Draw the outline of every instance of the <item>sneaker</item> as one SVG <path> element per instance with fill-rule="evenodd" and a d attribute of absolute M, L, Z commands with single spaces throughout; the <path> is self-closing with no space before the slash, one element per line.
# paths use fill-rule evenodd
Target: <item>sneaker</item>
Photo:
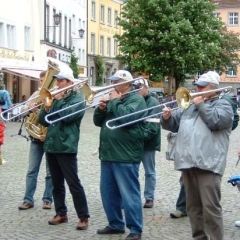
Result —
<path fill-rule="evenodd" d="M 238 221 L 236 221 L 235 224 L 236 227 L 240 227 L 240 220 Z"/>
<path fill-rule="evenodd" d="M 153 200 L 146 200 L 146 201 L 143 207 L 146 208 L 152 208 L 153 206 Z"/>
<path fill-rule="evenodd" d="M 43 202 L 43 207 L 41 208 L 46 209 L 48 210 L 51 209 L 51 202 Z"/>
<path fill-rule="evenodd" d="M 35 206 L 31 203 L 27 202 L 23 202 L 22 205 L 21 205 L 17 208 L 20 210 L 26 210 L 34 207 Z"/>
<path fill-rule="evenodd" d="M 125 232 L 125 230 L 123 230 L 113 229 L 107 226 L 106 227 L 102 229 L 98 229 L 97 232 L 97 234 L 124 234 Z"/>
<path fill-rule="evenodd" d="M 141 239 L 141 235 L 139 234 L 135 234 L 131 233 L 124 239 L 127 240 L 140 240 Z"/>
<path fill-rule="evenodd" d="M 88 218 L 84 217 L 86 218 L 83 218 L 79 219 L 79 220 L 76 227 L 77 230 L 86 230 L 88 227 Z"/>
<path fill-rule="evenodd" d="M 177 210 L 172 213 L 170 213 L 170 217 L 173 218 L 179 218 L 187 216 L 187 213 L 186 212 L 182 212 Z"/>

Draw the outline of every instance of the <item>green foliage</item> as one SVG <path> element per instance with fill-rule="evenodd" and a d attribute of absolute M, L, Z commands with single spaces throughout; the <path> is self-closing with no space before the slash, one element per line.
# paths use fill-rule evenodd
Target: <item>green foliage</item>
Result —
<path fill-rule="evenodd" d="M 122 35 L 115 35 L 120 47 L 120 51 L 125 54 L 117 57 L 124 63 L 128 64 L 131 69 L 135 72 L 139 72 L 144 71 L 152 74 L 154 81 L 163 79 L 163 76 L 169 76 L 176 79 L 176 85 L 178 86 L 180 82 L 184 81 L 186 74 L 196 74 L 196 72 L 212 69 L 216 69 L 223 72 L 232 62 L 239 63 L 240 60 L 236 50 L 240 49 L 240 41 L 237 33 L 228 32 L 223 22 L 214 16 L 215 6 L 212 1 L 204 0 L 126 0 L 122 10 L 122 15 L 118 25 L 122 26 L 124 31 Z"/>
<path fill-rule="evenodd" d="M 70 67 L 73 71 L 74 78 L 78 78 L 79 72 L 78 66 L 77 61 L 78 63 L 78 57 L 76 57 L 75 53 L 72 53 L 71 56 L 70 65 L 69 65 Z"/>
<path fill-rule="evenodd" d="M 103 83 L 103 78 L 104 70 L 105 70 L 103 65 L 104 63 L 103 58 L 99 55 L 95 57 L 95 61 L 97 74 L 96 84 L 97 86 L 101 86 Z"/>

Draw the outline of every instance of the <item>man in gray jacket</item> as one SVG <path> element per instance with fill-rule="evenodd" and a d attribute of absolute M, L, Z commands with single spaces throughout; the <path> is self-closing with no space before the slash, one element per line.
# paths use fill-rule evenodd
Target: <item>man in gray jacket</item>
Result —
<path fill-rule="evenodd" d="M 222 240 L 224 235 L 223 230 L 222 209 L 220 204 L 221 196 L 221 179 L 225 169 L 226 163 L 226 159 L 229 143 L 229 137 L 231 132 L 233 117 L 233 111 L 231 106 L 225 99 L 219 99 L 218 91 L 215 91 L 194 97 L 190 106 L 184 110 L 180 109 L 171 113 L 170 108 L 164 108 L 161 118 L 161 124 L 164 129 L 178 133 L 174 159 L 174 165 L 176 170 L 181 170 L 183 174 L 183 182 L 185 187 L 187 203 L 187 213 L 190 220 L 192 231 L 192 237 L 195 239 L 205 239 L 218 240 Z M 219 84 L 220 78 L 215 72 L 210 71 L 202 75 L 195 84 L 197 88 L 197 92 L 202 92 L 217 89 Z"/>

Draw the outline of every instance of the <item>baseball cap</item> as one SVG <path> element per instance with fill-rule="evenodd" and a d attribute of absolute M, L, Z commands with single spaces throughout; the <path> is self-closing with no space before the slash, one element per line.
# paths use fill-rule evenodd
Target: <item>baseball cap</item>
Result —
<path fill-rule="evenodd" d="M 133 82 L 133 85 L 146 85 L 144 86 L 149 87 L 148 81 L 146 79 L 142 78 L 139 79 Z"/>
<path fill-rule="evenodd" d="M 205 73 L 199 77 L 198 81 L 197 81 L 193 84 L 199 86 L 203 86 L 203 87 L 208 85 L 209 84 L 214 84 L 219 85 L 220 79 L 220 77 L 218 73 L 213 71 L 208 71 L 210 72 Z"/>
<path fill-rule="evenodd" d="M 129 72 L 125 70 L 118 70 L 114 75 L 108 78 L 108 80 L 115 81 L 121 79 L 126 81 L 130 81 L 134 79 L 133 78 L 130 72 Z"/>

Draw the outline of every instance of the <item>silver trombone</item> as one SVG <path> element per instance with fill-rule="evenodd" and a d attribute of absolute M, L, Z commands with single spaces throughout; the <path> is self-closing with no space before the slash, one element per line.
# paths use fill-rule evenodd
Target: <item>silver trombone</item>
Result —
<path fill-rule="evenodd" d="M 61 120 L 74 115 L 91 108 L 98 106 L 100 103 L 100 102 L 93 105 L 88 106 L 83 109 L 76 111 L 65 116 L 58 118 L 54 120 L 49 120 L 48 118 L 51 116 L 56 114 L 57 113 L 64 111 L 80 104 L 81 103 L 88 101 L 86 100 L 79 102 L 69 106 L 63 109 L 61 109 L 58 111 L 48 114 L 45 118 L 46 122 L 49 122 L 47 123 L 51 124 L 55 123 Z M 140 89 L 136 89 L 131 91 L 125 94 L 136 92 L 140 90 L 141 89 L 143 88 L 138 88 Z M 96 96 L 98 97 L 106 94 L 108 93 L 104 93 L 103 94 Z M 107 99 L 108 102 L 111 99 Z M 123 95 L 125 95 L 124 93 Z"/>
<path fill-rule="evenodd" d="M 84 96 L 85 96 L 85 100 L 81 101 L 64 108 L 54 112 L 47 115 L 46 114 L 45 120 L 47 123 L 52 124 L 68 117 L 72 116 L 85 110 L 96 106 L 100 104 L 100 103 L 86 107 L 85 108 L 56 119 L 54 120 L 50 120 L 49 118 L 66 110 L 81 104 L 85 102 L 92 103 L 94 98 L 97 97 L 102 96 L 100 95 L 96 96 L 96 94 L 109 89 L 113 89 L 117 86 L 124 85 L 122 84 L 130 83 L 137 80 L 142 79 L 144 79 L 141 77 L 139 77 L 137 78 L 119 83 L 110 85 L 105 87 L 102 87 L 101 89 L 94 91 L 87 85 L 89 84 L 84 84 L 83 88 L 82 88 Z M 133 90 L 128 93 L 131 93 L 137 91 L 139 91 L 139 89 L 135 90 Z M 108 94 L 111 90 L 109 91 L 102 94 L 103 95 Z"/>
<path fill-rule="evenodd" d="M 161 121 L 156 121 L 156 119 L 153 120 L 155 121 L 151 121 L 151 119 L 152 117 L 160 115 L 163 112 L 155 113 L 151 115 L 146 116 L 139 119 L 134 120 L 130 122 L 125 123 L 114 126 L 110 126 L 110 123 L 127 117 L 132 116 L 138 113 L 145 112 L 152 109 L 157 108 L 161 108 L 163 105 L 164 107 L 169 104 L 174 104 L 178 101 L 174 100 L 173 101 L 167 102 L 166 103 L 157 105 L 152 107 L 128 114 L 108 121 L 107 120 L 106 125 L 107 127 L 112 130 L 126 126 L 132 124 L 142 121 L 147 120 L 145 121 L 158 123 Z M 176 108 L 171 109 L 172 111 L 177 109 L 180 107 L 176 107 Z"/>
<path fill-rule="evenodd" d="M 28 99 L 28 100 L 21 103 L 17 104 L 10 108 L 8 110 L 1 113 L 1 118 L 6 121 L 9 121 L 22 115 L 24 116 L 27 113 L 36 108 L 38 108 L 44 104 L 51 106 L 53 99 L 54 96 L 64 91 L 68 91 L 69 89 L 76 88 L 84 84 L 88 79 L 85 79 L 80 82 L 75 83 L 64 88 L 60 89 L 59 89 L 56 87 L 52 88 L 54 89 L 49 90 L 45 88 L 42 88 L 37 96 Z M 24 111 L 20 112 L 12 117 L 4 118 L 3 114 L 6 112 L 10 112 L 23 106 L 26 105 L 31 102 L 34 102 L 34 100 L 38 99 L 39 97 L 41 102 L 37 103 L 36 104 L 35 106 Z"/>
<path fill-rule="evenodd" d="M 122 124 L 113 126 L 109 126 L 112 125 L 110 124 L 121 119 L 123 119 L 133 115 L 159 107 L 164 106 L 168 104 L 173 104 L 177 102 L 178 107 L 171 109 L 171 111 L 176 110 L 179 108 L 186 109 L 191 105 L 191 100 L 195 97 L 205 95 L 209 93 L 218 92 L 223 92 L 223 96 L 229 94 L 232 88 L 232 86 L 228 86 L 228 87 L 221 88 L 205 91 L 204 92 L 190 93 L 189 90 L 183 87 L 178 88 L 176 92 L 176 100 L 165 103 L 148 108 L 132 113 L 116 118 L 110 120 L 106 122 L 106 126 L 110 129 L 112 130 L 129 125 L 138 122 L 148 119 L 146 120 L 150 122 L 155 122 L 157 123 L 161 121 L 151 121 L 151 117 L 159 115 L 161 115 L 163 112 L 156 113 L 139 119 Z"/>

